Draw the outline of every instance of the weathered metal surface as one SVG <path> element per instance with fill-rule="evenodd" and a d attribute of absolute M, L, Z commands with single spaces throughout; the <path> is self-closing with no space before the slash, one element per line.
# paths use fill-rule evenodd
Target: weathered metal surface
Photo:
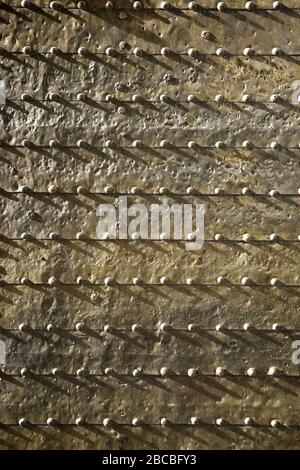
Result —
<path fill-rule="evenodd" d="M 298 448 L 299 430 L 291 425 L 299 425 L 299 379 L 285 376 L 298 374 L 298 366 L 292 363 L 292 344 L 298 333 L 271 331 L 274 322 L 290 330 L 299 328 L 299 243 L 241 243 L 243 234 L 250 233 L 258 240 L 268 240 L 269 235 L 278 232 L 283 239 L 296 240 L 299 233 L 299 106 L 292 104 L 292 84 L 299 77 L 298 37 L 300 6 L 298 0 L 285 2 L 289 9 L 273 10 L 271 1 L 259 2 L 259 10 L 250 13 L 239 0 L 226 3 L 239 11 L 217 12 L 215 1 L 200 2 L 213 10 L 190 12 L 184 0 L 172 3 L 181 10 L 132 10 L 131 2 L 119 2 L 120 9 L 104 10 L 105 2 L 87 1 L 88 11 L 78 9 L 75 2 L 64 2 L 71 14 L 62 14 L 49 8 L 49 2 L 38 2 L 46 16 L 14 2 L 13 7 L 20 16 L 1 10 L 1 44 L 13 56 L 1 55 L 1 78 L 6 80 L 7 103 L 2 108 L 1 140 L 1 155 L 0 187 L 16 193 L 1 195 L 1 235 L 18 239 L 24 231 L 44 240 L 54 231 L 64 240 L 25 241 L 0 240 L 2 284 L 0 288 L 1 336 L 7 351 L 4 373 L 18 376 L 1 378 L 0 422 L 10 425 L 0 429 L 2 446 L 21 448 L 215 448 Z M 145 193 L 156 193 L 162 185 L 172 192 L 170 200 L 205 203 L 205 243 L 201 252 L 185 251 L 183 243 L 130 241 L 82 242 L 75 237 L 79 231 L 96 238 L 96 208 L 100 201 L 113 201 L 117 196 L 77 194 L 78 185 L 100 194 L 110 184 L 118 194 L 138 185 Z M 148 374 L 157 374 L 162 367 L 170 367 L 180 377 L 138 380 L 131 373 L 140 366 Z M 129 377 L 78 378 L 75 371 L 86 366 L 90 373 L 103 374 L 108 366 Z M 101 422 L 109 416 L 122 425 L 116 430 L 105 429 Z M 75 324 L 84 321 L 95 333 L 84 334 L 76 331 Z M 54 367 L 76 375 L 65 379 L 51 376 Z M 219 366 L 239 376 L 210 377 Z M 184 426 L 195 415 L 211 426 Z M 282 370 L 284 376 L 273 378 L 266 375 L 269 368 L 275 366 Z M 158 196 L 130 196 L 131 202 L 159 200 Z M 152 426 L 129 427 L 133 417 L 139 417 Z M 119 282 L 118 286 L 95 286 L 110 276 Z M 21 368 L 50 376 L 20 377 Z M 130 331 L 135 322 L 152 331 L 145 334 Z M 199 368 L 205 375 L 188 379 L 188 368 Z M 113 47 L 124 56 L 115 58 L 105 55 L 106 47 Z M 246 275 L 259 285 L 250 287 L 241 285 L 241 278 Z M 63 423 L 62 428 L 44 425 L 51 416 Z M 133 47 L 140 47 L 150 54 L 145 58 L 133 55 Z M 130 285 L 134 276 L 140 276 L 147 284 L 143 287 Z M 48 142 L 54 139 L 71 148 L 52 149 Z M 73 195 L 47 193 L 50 184 Z M 253 366 L 263 373 L 257 378 L 247 376 L 247 370 Z M 21 185 L 46 194 L 17 193 Z M 85 93 L 94 101 L 91 105 L 78 100 L 78 93 Z M 247 416 L 265 427 L 242 426 Z M 224 59 L 214 54 L 220 46 L 232 54 Z M 82 46 L 98 56 L 82 57 L 77 50 Z M 186 286 L 187 276 L 209 286 Z M 91 285 L 75 285 L 78 275 L 90 279 Z M 168 47 L 177 54 L 170 57 L 161 56 L 161 47 Z M 33 423 L 32 427 L 13 426 L 23 417 Z M 278 278 L 289 286 L 270 287 L 271 278 Z M 75 147 L 81 138 L 93 146 L 90 150 Z M 167 276 L 175 284 L 158 286 L 160 276 Z M 53 275 L 63 283 L 52 288 L 46 284 Z M 187 54 L 189 47 L 201 52 L 198 61 Z M 71 426 L 79 416 L 92 426 Z M 162 332 L 159 325 L 168 321 L 175 330 Z M 68 55 L 51 55 L 50 47 L 58 47 Z M 215 331 L 219 323 L 240 331 Z M 28 323 L 34 331 L 19 332 L 18 325 Z M 117 81 L 129 87 L 125 93 L 114 89 Z M 44 286 L 18 284 L 25 277 Z M 125 331 L 103 332 L 103 327 L 108 324 Z M 181 196 L 189 186 L 202 194 Z M 188 331 L 190 323 L 206 329 L 197 333 Z M 128 53 L 119 49 L 120 40 L 132 46 Z M 50 101 L 49 93 L 58 93 L 64 102 Z M 244 48 L 252 47 L 258 55 L 245 57 Z M 216 232 L 233 241 L 212 241 Z M 61 328 L 57 334 L 46 329 L 49 322 Z M 169 427 L 159 425 L 164 416 L 175 424 Z M 22 147 L 23 138 L 34 142 L 35 148 Z M 276 188 L 284 196 L 271 198 L 268 192 Z M 200 35 L 205 29 L 214 36 L 209 42 Z M 280 47 L 286 54 L 272 56 L 272 48 Z M 104 145 L 109 138 L 120 147 L 111 149 Z M 163 93 L 174 99 L 170 104 L 160 101 Z M 218 286 L 216 278 L 225 276 L 229 283 Z M 141 149 L 132 147 L 137 138 L 146 145 Z M 171 148 L 160 148 L 162 139 L 170 140 Z M 242 187 L 250 186 L 254 193 L 241 195 Z M 245 140 L 251 140 L 256 148 L 242 148 Z M 215 187 L 222 187 L 226 195 L 213 195 Z M 215 421 L 222 416 L 228 423 L 220 428 Z M 28 45 L 40 54 L 21 53 Z M 250 322 L 256 330 L 243 331 L 243 324 Z M 131 102 L 135 93 L 149 101 Z M 21 100 L 23 93 L 29 93 L 36 101 Z M 187 147 L 189 141 L 199 142 L 196 151 Z M 270 96 L 279 93 L 283 100 L 273 103 Z M 226 149 L 214 148 L 217 141 L 226 142 Z M 271 427 L 271 419 L 280 420 L 282 427 Z M 149 7 L 159 7 L 159 1 L 143 2 Z M 215 95 L 224 95 L 225 102 L 215 102 Z M 282 145 L 275 150 L 269 146 L 274 140 Z M 251 95 L 254 101 L 245 103 L 241 97 Z M 197 102 L 188 102 L 189 94 L 199 97 Z M 107 93 L 117 98 L 114 102 L 106 102 Z M 167 73 L 175 79 L 165 80 Z"/>

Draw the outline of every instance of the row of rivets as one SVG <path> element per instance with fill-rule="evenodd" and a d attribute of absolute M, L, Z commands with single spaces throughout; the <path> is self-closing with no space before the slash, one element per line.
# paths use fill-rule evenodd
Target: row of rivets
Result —
<path fill-rule="evenodd" d="M 21 0 L 21 7 L 26 8 L 38 13 L 40 10 L 36 4 L 30 0 Z M 193 11 L 198 12 L 204 11 L 208 9 L 215 9 L 201 6 L 198 2 L 194 1 L 190 1 L 187 8 Z M 67 13 L 68 9 L 60 4 L 58 1 L 51 1 L 49 5 L 51 9 L 58 11 L 62 13 Z M 157 6 L 152 9 L 160 9 L 167 10 L 178 9 L 177 7 L 173 6 L 171 2 L 167 1 L 161 1 Z M 130 6 L 126 6 L 126 10 L 131 7 L 134 10 L 142 10 L 149 7 L 145 5 L 140 1 L 133 1 Z M 256 3 L 252 1 L 246 1 L 243 9 L 250 11 L 255 11 L 258 7 Z M 216 8 L 218 11 L 223 12 L 229 11 L 233 8 L 228 7 L 225 2 L 218 2 Z M 104 6 L 108 10 L 113 10 L 115 7 L 120 8 L 119 6 L 115 4 L 112 0 L 107 0 Z M 86 2 L 81 0 L 77 2 L 77 8 L 83 10 L 89 10 L 88 6 Z M 284 4 L 278 1 L 274 1 L 272 5 L 273 9 L 279 9 L 284 8 Z"/>
<path fill-rule="evenodd" d="M 195 95 L 191 94 L 187 96 L 186 100 L 176 100 L 165 94 L 160 94 L 157 100 L 148 100 L 140 95 L 136 94 L 132 95 L 131 100 L 121 100 L 110 94 L 106 94 L 105 99 L 100 99 L 94 100 L 88 96 L 82 93 L 77 94 L 76 100 L 68 100 L 64 97 L 55 93 L 50 92 L 47 99 L 37 99 L 26 92 L 21 95 L 21 100 L 29 103 L 33 105 L 40 102 L 45 102 L 49 100 L 58 103 L 63 104 L 69 101 L 73 102 L 77 101 L 92 105 L 94 103 L 99 103 L 106 102 L 118 105 L 121 103 L 136 103 L 143 104 L 160 102 L 165 103 L 173 102 L 176 103 L 210 103 L 210 102 L 234 104 L 245 103 L 250 104 L 261 103 L 265 104 L 272 103 L 284 103 L 285 99 L 278 94 L 270 94 L 269 102 L 265 100 L 263 101 L 257 101 L 249 95 L 242 95 L 241 100 L 231 101 L 227 100 L 224 95 L 218 94 L 212 99 L 207 99 L 203 100 Z M 115 89 L 120 92 L 125 93 L 129 92 L 129 86 L 117 81 L 115 85 Z M 19 100 L 9 100 L 9 102 L 17 101 Z"/>
<path fill-rule="evenodd" d="M 220 150 L 241 149 L 243 148 L 248 149 L 269 149 L 273 150 L 296 149 L 300 148 L 300 144 L 291 146 L 285 146 L 276 141 L 271 141 L 268 146 L 258 146 L 248 140 L 243 141 L 242 145 L 237 145 L 233 146 L 223 141 L 218 141 L 213 145 L 206 145 L 200 144 L 195 141 L 189 141 L 187 146 L 177 146 L 166 139 L 162 139 L 158 145 L 152 145 L 148 148 L 159 148 L 169 150 L 171 151 L 177 148 L 188 148 L 192 150 L 211 149 L 215 148 Z M 27 139 L 23 139 L 21 144 L 11 145 L 3 141 L 0 142 L 0 148 L 16 148 L 23 147 L 32 150 L 46 148 L 62 149 L 65 148 L 80 148 L 89 149 L 106 148 L 114 150 L 125 148 L 125 149 L 136 148 L 148 147 L 139 140 L 134 140 L 132 146 L 123 146 L 110 139 L 105 141 L 104 145 L 99 146 L 90 144 L 84 140 L 80 140 L 75 144 L 65 145 L 55 140 L 50 140 L 48 144 L 37 144 Z"/>
<path fill-rule="evenodd" d="M 177 423 L 166 417 L 162 417 L 158 423 L 148 423 L 138 417 L 134 417 L 130 423 L 120 423 L 109 417 L 103 419 L 102 423 L 91 423 L 80 417 L 76 418 L 75 423 L 63 423 L 53 417 L 49 417 L 45 423 L 34 424 L 28 419 L 23 417 L 18 420 L 18 426 L 25 428 L 29 428 L 43 426 L 50 426 L 59 428 L 66 426 L 103 426 L 108 429 L 120 431 L 122 426 L 147 427 L 155 426 L 170 427 L 196 426 L 200 427 L 215 426 L 213 425 L 227 427 L 233 426 L 246 427 L 257 426 L 267 428 L 269 427 L 274 428 L 284 428 L 286 427 L 299 428 L 300 425 L 293 425 L 291 426 L 283 424 L 279 419 L 272 419 L 269 423 L 259 424 L 251 417 L 246 417 L 242 423 L 234 423 L 230 422 L 223 417 L 216 418 L 214 422 L 210 423 L 203 420 L 198 417 L 192 416 L 189 422 L 185 423 L 181 422 Z M 9 426 L 5 423 L 3 423 L 4 426 Z"/>
<path fill-rule="evenodd" d="M 78 286 L 85 284 L 90 287 L 103 285 L 108 287 L 127 286 L 133 285 L 145 287 L 150 286 L 170 286 L 174 287 L 187 285 L 188 286 L 223 286 L 232 287 L 236 286 L 259 287 L 300 287 L 300 284 L 290 283 L 292 284 L 286 283 L 276 277 L 270 279 L 269 283 L 257 283 L 249 277 L 242 277 L 240 283 L 234 283 L 224 276 L 218 276 L 215 282 L 200 282 L 193 278 L 188 278 L 183 282 L 179 282 L 175 283 L 166 276 L 159 277 L 159 283 L 148 283 L 144 281 L 139 277 L 134 277 L 130 283 L 124 283 L 118 282 L 114 277 L 106 277 L 103 282 L 93 282 L 80 276 L 77 278 L 76 282 L 69 282 L 65 283 L 54 276 L 50 276 L 47 282 L 35 282 L 26 277 L 21 278 L 20 282 L 9 282 L 2 279 L 0 281 L 0 286 L 11 285 L 37 286 L 39 285 L 44 286 L 48 285 L 49 287 Z"/>
<path fill-rule="evenodd" d="M 103 373 L 97 373 L 91 372 L 85 367 L 79 368 L 75 373 L 71 373 L 56 367 L 51 369 L 51 372 L 37 373 L 26 367 L 21 367 L 19 375 L 25 378 L 33 378 L 36 376 L 52 376 L 58 378 L 66 379 L 74 377 L 103 376 L 112 377 L 114 378 L 132 376 L 140 380 L 145 379 L 148 377 L 160 377 L 166 379 L 174 379 L 182 377 L 197 378 L 206 377 L 225 378 L 236 377 L 241 378 L 245 377 L 260 378 L 267 377 L 282 378 L 287 377 L 300 378 L 300 376 L 285 373 L 283 370 L 275 366 L 272 366 L 265 372 L 254 367 L 249 367 L 246 371 L 246 373 L 232 373 L 222 366 L 217 366 L 214 372 L 204 372 L 198 368 L 189 368 L 186 373 L 179 373 L 168 367 L 161 367 L 159 372 L 153 372 L 149 373 L 144 371 L 142 367 L 137 367 L 131 372 L 119 372 L 114 368 L 110 367 L 106 367 Z M 4 379 L 16 374 L 9 374 L 0 369 L 0 376 Z"/>
<path fill-rule="evenodd" d="M 240 193 L 228 193 L 221 187 L 216 187 L 213 193 L 199 192 L 192 187 L 188 187 L 185 193 L 176 193 L 165 187 L 160 187 L 157 192 L 144 192 L 141 188 L 135 187 L 130 188 L 128 192 L 122 193 L 117 192 L 112 186 L 106 186 L 103 192 L 93 192 L 81 186 L 77 187 L 76 192 L 67 192 L 62 190 L 52 183 L 45 191 L 36 191 L 26 185 L 20 185 L 17 191 L 8 191 L 3 188 L 0 188 L 0 194 L 4 196 L 6 194 L 24 193 L 29 195 L 32 194 L 49 194 L 61 196 L 68 196 L 80 194 L 111 195 L 115 197 L 123 195 L 155 196 L 163 195 L 168 196 L 182 196 L 186 195 L 193 196 L 226 196 L 230 197 L 249 196 L 255 196 L 277 198 L 286 196 L 291 197 L 296 197 L 300 195 L 300 188 L 294 193 L 280 193 L 277 189 L 273 189 L 266 193 L 257 193 L 248 187 L 243 187 Z"/>

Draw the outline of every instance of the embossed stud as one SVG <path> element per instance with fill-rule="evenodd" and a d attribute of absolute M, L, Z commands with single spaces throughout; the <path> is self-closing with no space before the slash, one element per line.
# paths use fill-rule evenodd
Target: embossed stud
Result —
<path fill-rule="evenodd" d="M 20 236 L 20 237 L 22 240 L 26 240 L 29 241 L 34 239 L 34 237 L 30 234 L 27 232 L 23 232 Z"/>
<path fill-rule="evenodd" d="M 162 148 L 166 148 L 170 147 L 170 142 L 168 140 L 164 139 L 160 141 L 159 146 Z"/>
<path fill-rule="evenodd" d="M 281 331 L 283 329 L 281 324 L 279 323 L 273 323 L 272 326 L 272 330 L 275 331 Z"/>
<path fill-rule="evenodd" d="M 83 57 L 87 57 L 91 55 L 88 49 L 84 47 L 82 47 L 78 48 L 78 51 L 77 51 L 79 55 Z"/>
<path fill-rule="evenodd" d="M 217 324 L 215 328 L 217 332 L 221 333 L 221 332 L 225 331 L 226 328 L 225 327 L 223 323 L 218 323 L 220 324 Z"/>
<path fill-rule="evenodd" d="M 271 242 L 278 242 L 280 241 L 280 237 L 277 233 L 274 233 L 270 234 L 269 238 Z"/>
<path fill-rule="evenodd" d="M 281 147 L 280 143 L 279 143 L 276 141 L 272 141 L 270 144 L 270 148 L 274 150 L 279 150 Z"/>
<path fill-rule="evenodd" d="M 51 277 L 50 276 L 48 280 L 48 284 L 51 288 L 52 287 L 58 286 L 60 282 L 56 277 L 52 276 Z"/>
<path fill-rule="evenodd" d="M 278 1 L 274 1 L 273 4 L 273 9 L 279 9 L 283 7 L 283 6 L 282 2 Z"/>
<path fill-rule="evenodd" d="M 282 284 L 280 280 L 277 278 L 272 278 L 270 281 L 270 285 L 274 287 L 277 287 L 281 285 Z"/>
<path fill-rule="evenodd" d="M 171 8 L 171 6 L 170 2 L 166 1 L 162 1 L 160 4 L 160 8 L 163 9 L 167 10 Z"/>
<path fill-rule="evenodd" d="M 217 10 L 221 12 L 227 11 L 226 10 L 226 4 L 223 2 L 218 2 L 217 6 Z"/>
<path fill-rule="evenodd" d="M 191 286 L 195 284 L 195 280 L 193 278 L 189 277 L 186 279 L 186 284 L 189 286 Z"/>
<path fill-rule="evenodd" d="M 142 427 L 144 424 L 143 420 L 142 420 L 139 418 L 136 417 L 132 419 L 132 425 L 135 427 Z"/>
<path fill-rule="evenodd" d="M 31 327 L 28 324 L 24 323 L 20 323 L 22 324 L 19 324 L 18 328 L 20 332 L 25 333 L 29 333 L 27 332 L 31 331 Z"/>
<path fill-rule="evenodd" d="M 52 375 L 56 377 L 62 377 L 64 375 L 64 371 L 60 370 L 62 369 L 57 368 L 53 368 L 51 371 Z"/>
<path fill-rule="evenodd" d="M 33 149 L 35 146 L 33 142 L 32 142 L 28 139 L 23 139 L 21 143 L 22 146 L 27 148 L 29 149 Z"/>
<path fill-rule="evenodd" d="M 76 235 L 76 239 L 82 241 L 84 241 L 88 239 L 87 235 L 83 232 L 78 232 Z"/>
<path fill-rule="evenodd" d="M 114 189 L 113 186 L 107 186 L 104 188 L 104 192 L 107 194 L 111 194 L 114 193 Z"/>
<path fill-rule="evenodd" d="M 250 10 L 248 11 L 252 11 L 256 9 L 257 7 L 257 5 L 253 2 L 251 1 L 247 1 L 245 4 L 245 9 Z"/>
<path fill-rule="evenodd" d="M 143 284 L 143 282 L 141 278 L 137 276 L 138 277 L 134 277 L 132 280 L 133 285 L 138 285 L 136 286 L 141 285 Z"/>
<path fill-rule="evenodd" d="M 252 367 L 251 367 L 249 368 L 248 368 L 246 372 L 249 377 L 252 377 L 257 375 L 257 371 L 256 368 Z"/>
<path fill-rule="evenodd" d="M 50 92 L 48 96 L 50 101 L 59 102 L 57 103 L 61 102 L 61 97 L 56 93 Z"/>
<path fill-rule="evenodd" d="M 57 426 L 59 425 L 59 421 L 53 417 L 49 417 L 48 419 L 47 417 L 46 424 L 49 426 Z"/>
<path fill-rule="evenodd" d="M 251 234 L 247 233 L 246 233 L 242 235 L 242 240 L 246 243 L 248 243 L 254 240 L 254 238 Z"/>
<path fill-rule="evenodd" d="M 244 424 L 247 426 L 251 426 L 255 425 L 255 421 L 250 417 L 246 417 L 244 420 Z"/>
<path fill-rule="evenodd" d="M 119 53 L 112 47 L 107 47 L 105 50 L 105 54 L 110 57 L 119 57 Z"/>
<path fill-rule="evenodd" d="M 218 233 L 214 235 L 214 240 L 217 242 L 221 242 L 225 240 L 225 238 L 222 234 Z"/>
<path fill-rule="evenodd" d="M 50 148 L 54 148 L 57 149 L 61 148 L 62 144 L 61 144 L 56 140 L 50 140 L 49 143 Z"/>
<path fill-rule="evenodd" d="M 162 367 L 160 370 L 160 375 L 163 377 L 170 377 L 173 373 L 171 369 L 167 367 Z"/>
<path fill-rule="evenodd" d="M 166 57 L 169 57 L 173 55 L 174 54 L 172 50 L 171 49 L 167 47 L 163 47 L 160 52 L 162 53 L 160 54 Z"/>
<path fill-rule="evenodd" d="M 194 332 L 194 333 L 198 331 L 199 329 L 198 325 L 194 324 L 189 324 L 187 328 L 189 332 Z"/>
<path fill-rule="evenodd" d="M 199 147 L 198 143 L 194 141 L 189 141 L 187 145 L 189 149 L 196 151 Z"/>
<path fill-rule="evenodd" d="M 87 424 L 86 420 L 85 420 L 81 417 L 77 417 L 79 418 L 76 418 L 75 422 L 76 426 L 83 426 Z"/>
<path fill-rule="evenodd" d="M 188 4 L 188 8 L 193 11 L 197 11 L 196 12 L 200 10 L 200 6 L 197 2 L 193 1 L 190 1 Z"/>
<path fill-rule="evenodd" d="M 27 427 L 31 424 L 29 420 L 25 418 L 20 418 L 18 421 L 18 425 L 21 427 Z"/>
<path fill-rule="evenodd" d="M 82 0 L 84 1 L 81 1 L 77 2 L 77 8 L 83 10 L 87 10 L 87 5 L 86 1 Z"/>
<path fill-rule="evenodd" d="M 220 103 L 226 102 L 225 101 L 225 97 L 223 95 L 219 94 L 215 96 L 215 102 Z"/>
<path fill-rule="evenodd" d="M 252 279 L 246 276 L 245 276 L 241 278 L 241 285 L 244 286 L 249 286 L 253 284 L 251 280 Z M 244 326 L 247 325 L 246 323 Z"/>
<path fill-rule="evenodd" d="M 48 193 L 51 194 L 56 194 L 58 191 L 58 189 L 56 185 L 52 184 L 48 186 Z"/>
<path fill-rule="evenodd" d="M 116 147 L 116 145 L 112 140 L 108 139 L 110 140 L 106 140 L 105 143 L 105 147 L 111 149 L 115 149 Z"/>
<path fill-rule="evenodd" d="M 215 147 L 218 149 L 222 149 L 226 148 L 226 144 L 225 143 L 221 141 L 217 141 L 215 144 Z"/>
<path fill-rule="evenodd" d="M 143 6 L 142 2 L 138 1 L 134 1 L 132 7 L 133 5 L 133 9 L 136 10 L 142 10 L 144 8 L 144 4 Z"/>
<path fill-rule="evenodd" d="M 136 367 L 138 368 L 134 369 L 132 373 L 133 377 L 138 378 L 142 378 L 144 376 L 144 372 L 142 368 L 140 367 Z"/>
<path fill-rule="evenodd" d="M 255 50 L 253 48 L 249 47 L 248 47 L 243 50 L 243 54 L 248 57 L 253 57 L 255 54 Z"/>
<path fill-rule="evenodd" d="M 160 277 L 159 281 L 161 285 L 165 285 L 168 284 L 169 281 L 167 277 L 165 276 L 161 276 L 163 277 Z"/>
<path fill-rule="evenodd" d="M 217 426 L 223 426 L 227 424 L 227 420 L 226 422 L 225 418 L 221 417 L 219 418 L 217 418 L 216 421 L 215 420 Z"/>
<path fill-rule="evenodd" d="M 270 197 L 277 198 L 280 196 L 280 192 L 277 190 L 273 189 L 271 190 L 270 190 L 268 194 L 269 194 Z"/>
<path fill-rule="evenodd" d="M 29 377 L 31 374 L 30 370 L 27 368 L 25 367 L 20 370 L 20 375 L 23 377 Z"/>
<path fill-rule="evenodd" d="M 140 140 L 135 140 L 132 142 L 132 146 L 135 148 L 143 148 L 143 142 Z"/>
<path fill-rule="evenodd" d="M 49 239 L 52 240 L 57 240 L 57 241 L 61 240 L 62 237 L 58 234 L 54 232 L 51 232 L 49 235 Z"/>
<path fill-rule="evenodd" d="M 191 242 L 195 240 L 196 238 L 196 234 L 194 232 L 190 232 L 189 234 L 188 232 L 186 239 Z"/>
<path fill-rule="evenodd" d="M 279 94 L 272 94 L 270 97 L 270 101 L 273 103 L 279 103 L 281 100 L 281 98 Z"/>
<path fill-rule="evenodd" d="M 163 232 L 164 233 L 161 233 L 159 237 L 161 241 L 165 241 L 169 240 L 169 235 L 167 233 Z"/>
<path fill-rule="evenodd" d="M 34 55 L 35 52 L 34 51 L 30 46 L 24 46 L 22 49 L 22 53 L 25 55 L 32 55 L 30 56 Z"/>
<path fill-rule="evenodd" d="M 109 367 L 104 369 L 104 374 L 108 376 L 113 376 L 117 375 L 115 370 L 114 369 L 114 368 Z"/>
<path fill-rule="evenodd" d="M 49 54 L 55 55 L 60 57 L 64 56 L 64 54 L 62 50 L 60 48 L 56 47 L 50 47 L 49 52 L 51 53 Z"/>
<path fill-rule="evenodd" d="M 88 376 L 89 374 L 89 372 L 87 368 L 83 367 L 79 368 L 76 372 L 76 375 L 79 377 L 83 377 L 83 378 Z"/>
<path fill-rule="evenodd" d="M 105 8 L 108 10 L 112 10 L 114 7 L 114 5 L 113 1 L 110 0 L 105 3 Z"/>
<path fill-rule="evenodd" d="M 139 47 L 135 47 L 132 51 L 134 55 L 139 57 L 143 57 L 147 54 L 146 53 L 143 49 Z"/>
<path fill-rule="evenodd" d="M 21 285 L 30 286 L 31 284 L 31 282 L 29 278 L 27 277 L 22 277 L 20 281 Z"/>
<path fill-rule="evenodd" d="M 26 101 L 31 102 L 33 99 L 30 94 L 26 93 L 22 93 L 24 94 L 21 94 L 21 99 L 22 101 Z"/>
<path fill-rule="evenodd" d="M 49 5 L 52 10 L 58 11 L 62 13 L 68 13 L 68 9 L 64 6 L 62 5 L 57 1 L 51 1 Z"/>
<path fill-rule="evenodd" d="M 276 56 L 280 56 L 283 55 L 283 50 L 277 47 L 273 47 L 275 48 L 272 48 L 272 55 Z"/>
<path fill-rule="evenodd" d="M 170 324 L 166 322 L 165 322 L 161 323 L 161 324 L 159 328 L 161 332 L 166 333 L 170 333 L 172 330 L 172 328 Z"/>
<path fill-rule="evenodd" d="M 160 193 L 158 194 L 165 195 L 169 193 L 169 190 L 165 187 L 160 187 L 158 191 Z M 165 142 L 164 140 L 163 142 Z"/>
<path fill-rule="evenodd" d="M 224 195 L 225 193 L 224 189 L 220 187 L 216 187 L 214 190 L 214 194 L 217 195 Z"/>
<path fill-rule="evenodd" d="M 21 5 L 24 9 L 25 8 L 33 10 L 35 9 L 36 5 L 35 5 L 29 0 L 23 0 L 21 1 Z"/>
<path fill-rule="evenodd" d="M 200 55 L 199 51 L 197 49 L 193 48 L 189 48 L 187 52 L 189 57 L 190 57 L 194 59 L 198 59 Z"/>
<path fill-rule="evenodd" d="M 194 188 L 192 187 L 188 187 L 186 190 L 186 194 L 190 195 L 194 193 Z"/>
<path fill-rule="evenodd" d="M 140 324 L 136 323 L 134 324 L 133 324 L 131 328 L 133 332 L 138 333 L 143 332 L 144 330 L 142 326 Z"/>
<path fill-rule="evenodd" d="M 89 280 L 87 278 L 80 276 L 79 275 L 76 279 L 76 284 L 80 286 L 84 285 L 89 284 Z"/>
<path fill-rule="evenodd" d="M 218 49 L 217 47 L 216 54 L 216 55 L 223 58 L 227 58 L 228 57 L 228 53 L 224 48 L 220 47 Z"/>
<path fill-rule="evenodd" d="M 141 234 L 137 232 L 135 232 L 131 234 L 131 238 L 133 241 L 137 241 L 141 239 Z"/>
<path fill-rule="evenodd" d="M 222 276 L 218 276 L 216 280 L 218 285 L 224 285 L 228 282 L 227 281 L 226 277 Z"/>
<path fill-rule="evenodd" d="M 243 330 L 246 332 L 250 332 L 254 330 L 254 327 L 249 323 L 244 323 L 243 326 Z"/>
<path fill-rule="evenodd" d="M 270 367 L 267 373 L 268 376 L 277 376 L 281 375 L 281 371 L 277 367 L 273 366 L 271 367 Z"/>
<path fill-rule="evenodd" d="M 171 102 L 171 100 L 169 96 L 165 94 L 161 94 L 159 97 L 160 101 L 163 103 L 167 104 Z"/>
<path fill-rule="evenodd" d="M 281 422 L 280 421 L 276 419 L 272 419 L 270 423 L 271 427 L 278 428 L 282 426 Z"/>
<path fill-rule="evenodd" d="M 50 323 L 46 326 L 46 330 L 49 332 L 53 332 L 57 331 L 57 327 L 52 323 Z"/>
<path fill-rule="evenodd" d="M 217 367 L 215 373 L 216 376 L 219 377 L 225 377 L 227 374 L 227 372 L 225 368 L 223 367 Z"/>
<path fill-rule="evenodd" d="M 251 95 L 247 94 L 246 94 L 242 96 L 242 102 L 247 103 L 251 103 L 252 101 Z"/>
<path fill-rule="evenodd" d="M 194 368 L 189 368 L 187 372 L 188 377 L 193 378 L 197 377 L 198 373 L 199 373 L 198 369 Z"/>
<path fill-rule="evenodd" d="M 136 94 L 132 95 L 132 102 L 135 103 L 142 103 L 143 101 L 143 100 L 142 96 L 138 95 L 139 94 Z"/>
<path fill-rule="evenodd" d="M 165 418 L 163 418 L 160 420 L 161 426 L 166 427 L 170 427 L 172 424 L 170 420 L 164 417 Z"/>
<path fill-rule="evenodd" d="M 115 421 L 111 418 L 105 418 L 103 421 L 103 425 L 104 427 L 109 429 L 113 429 L 116 424 Z"/>
<path fill-rule="evenodd" d="M 194 425 L 196 426 L 200 424 L 201 422 L 199 418 L 194 416 L 195 417 L 191 417 L 190 420 L 190 424 Z"/>
<path fill-rule="evenodd" d="M 75 327 L 76 331 L 81 332 L 86 332 L 87 330 L 87 328 L 84 322 L 79 322 L 77 323 L 76 323 Z"/>
<path fill-rule="evenodd" d="M 253 148 L 253 144 L 250 142 L 252 141 L 246 140 L 244 142 L 243 140 L 242 146 L 247 149 L 249 149 Z"/>
<path fill-rule="evenodd" d="M 241 194 L 245 196 L 251 195 L 252 194 L 252 190 L 248 187 L 243 187 L 241 191 Z"/>

